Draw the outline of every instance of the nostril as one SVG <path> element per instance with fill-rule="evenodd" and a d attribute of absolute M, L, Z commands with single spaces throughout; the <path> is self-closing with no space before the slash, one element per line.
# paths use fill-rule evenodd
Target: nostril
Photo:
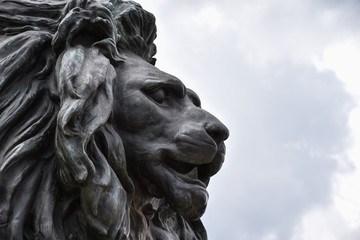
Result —
<path fill-rule="evenodd" d="M 227 139 L 229 135 L 229 131 L 225 125 L 218 121 L 214 122 L 205 124 L 205 129 L 209 136 L 211 136 L 217 144 L 219 144 L 223 141 Z"/>

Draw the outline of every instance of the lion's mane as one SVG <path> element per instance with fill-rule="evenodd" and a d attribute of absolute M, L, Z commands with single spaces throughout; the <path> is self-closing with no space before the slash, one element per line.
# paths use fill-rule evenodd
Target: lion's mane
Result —
<path fill-rule="evenodd" d="M 125 154 L 121 139 L 112 126 L 112 105 L 113 101 L 112 86 L 116 77 L 114 66 L 123 62 L 121 50 L 126 49 L 133 51 L 151 64 L 156 64 L 153 55 L 157 52 L 153 41 L 156 36 L 155 18 L 136 3 L 117 0 L 45 0 L 0 0 L 0 200 L 0 239 L 65 239 L 64 232 L 69 233 L 75 239 L 128 239 L 130 233 L 129 206 L 134 188 L 133 183 L 127 173 Z"/>

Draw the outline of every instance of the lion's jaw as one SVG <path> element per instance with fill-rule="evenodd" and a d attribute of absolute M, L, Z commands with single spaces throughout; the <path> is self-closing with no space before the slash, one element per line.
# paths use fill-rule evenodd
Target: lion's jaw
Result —
<path fill-rule="evenodd" d="M 164 198 L 173 210 L 186 218 L 193 220 L 199 219 L 205 211 L 208 195 L 206 188 L 209 178 L 219 170 L 223 161 L 225 150 L 223 142 L 228 137 L 228 130 L 220 121 L 200 107 L 200 102 L 195 93 L 190 90 L 186 90 L 181 81 L 174 77 L 157 69 L 132 53 L 127 53 L 127 61 L 117 69 L 117 82 L 114 87 L 114 125 L 123 140 L 129 171 L 136 186 L 150 197 Z"/>

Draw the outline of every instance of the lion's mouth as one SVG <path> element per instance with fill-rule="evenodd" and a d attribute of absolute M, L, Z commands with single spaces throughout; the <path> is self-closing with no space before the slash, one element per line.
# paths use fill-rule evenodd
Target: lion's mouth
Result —
<path fill-rule="evenodd" d="M 164 198 L 173 210 L 177 212 L 181 215 L 193 220 L 199 219 L 205 210 L 208 198 L 208 193 L 206 189 L 209 182 L 210 177 L 216 173 L 220 169 L 225 152 L 225 145 L 222 143 L 217 146 L 217 152 L 209 151 L 202 152 L 201 150 L 190 149 L 184 153 L 178 149 L 162 149 L 159 159 L 159 161 L 145 161 L 147 167 L 140 170 L 146 178 L 146 184 L 151 183 L 151 187 L 145 187 L 149 194 L 157 198 Z"/>
<path fill-rule="evenodd" d="M 196 165 L 177 161 L 173 160 L 166 159 L 165 161 L 165 165 L 166 165 L 170 168 L 175 171 L 179 174 L 183 176 L 186 180 L 196 184 L 203 186 L 205 189 L 206 185 L 206 181 L 205 176 L 201 176 L 199 169 L 200 165 Z"/>
<path fill-rule="evenodd" d="M 222 163 L 224 159 L 225 151 L 225 147 L 224 143 L 220 143 L 218 147 L 216 154 L 206 156 L 212 161 L 204 161 L 209 163 L 199 164 L 194 164 L 195 161 L 190 158 L 186 158 L 186 160 L 180 160 L 176 158 L 176 153 L 172 152 L 165 154 L 164 162 L 165 167 L 177 173 L 178 176 L 186 182 L 191 183 L 198 183 L 196 184 L 206 187 L 208 185 L 210 177 L 216 173 L 221 167 Z"/>
<path fill-rule="evenodd" d="M 183 216 L 193 220 L 199 219 L 205 210 L 208 198 L 208 193 L 206 189 L 210 178 L 213 167 L 219 160 L 221 163 L 223 152 L 221 146 L 220 149 L 216 154 L 209 154 L 201 159 L 209 158 L 210 160 L 202 164 L 194 164 L 194 162 L 199 162 L 196 155 L 189 151 L 185 156 L 176 151 L 164 151 L 161 155 L 161 161 L 155 163 L 153 162 L 149 162 L 148 168 L 142 170 L 148 170 L 144 175 L 148 177 L 147 181 L 152 183 L 152 187 L 147 187 L 147 191 L 153 196 L 159 198 L 164 198 L 169 203 L 171 208 Z"/>

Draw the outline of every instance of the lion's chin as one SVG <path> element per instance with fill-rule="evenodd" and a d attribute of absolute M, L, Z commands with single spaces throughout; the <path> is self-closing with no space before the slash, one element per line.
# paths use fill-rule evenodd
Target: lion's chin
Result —
<path fill-rule="evenodd" d="M 208 193 L 206 189 L 206 184 L 198 179 L 197 178 L 197 171 L 196 167 L 187 173 L 180 173 L 176 171 L 172 168 L 164 164 L 162 164 L 157 166 L 153 166 L 152 171 L 152 181 L 158 186 L 159 190 L 170 206 L 173 210 L 177 212 L 184 217 L 192 220 L 196 220 L 200 218 L 205 211 L 207 203 L 209 197 Z"/>

